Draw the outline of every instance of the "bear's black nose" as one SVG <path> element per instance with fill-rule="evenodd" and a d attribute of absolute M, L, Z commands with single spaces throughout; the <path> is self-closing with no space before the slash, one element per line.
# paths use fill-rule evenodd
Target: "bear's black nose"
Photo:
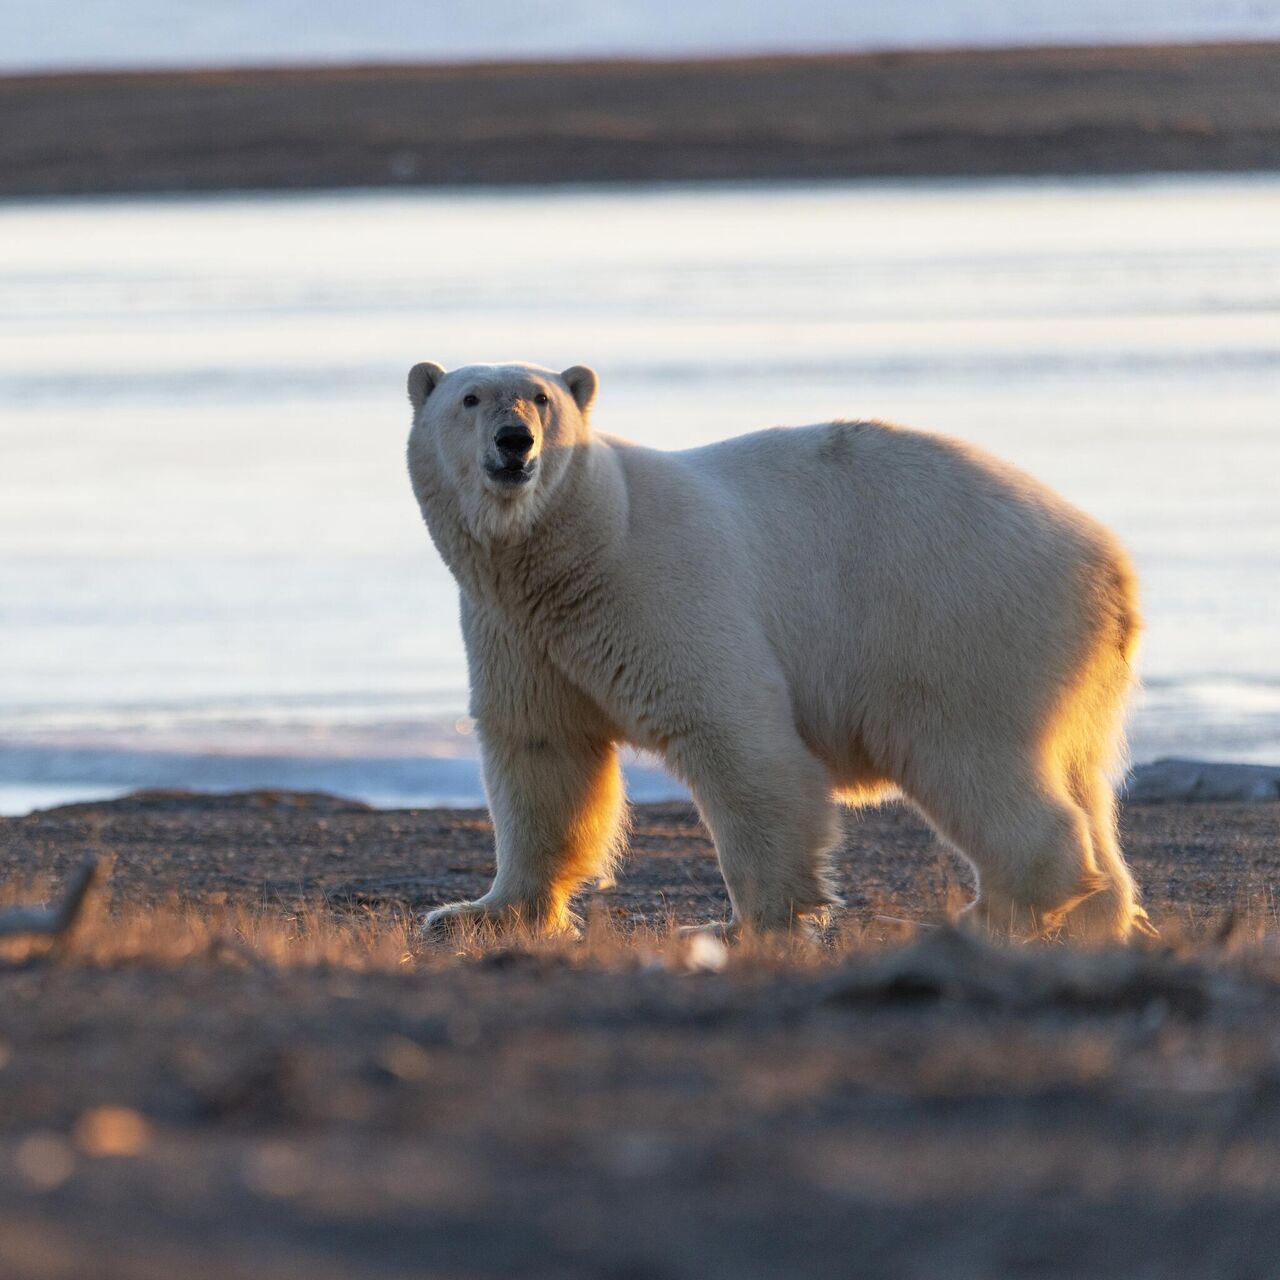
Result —
<path fill-rule="evenodd" d="M 506 459 L 523 461 L 534 446 L 534 437 L 529 428 L 522 424 L 508 424 L 499 428 L 494 437 L 494 442 L 500 454 Z"/>

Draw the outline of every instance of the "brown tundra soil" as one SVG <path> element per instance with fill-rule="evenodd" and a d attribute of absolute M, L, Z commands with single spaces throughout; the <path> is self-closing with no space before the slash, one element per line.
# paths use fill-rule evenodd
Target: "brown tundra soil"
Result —
<path fill-rule="evenodd" d="M 1124 815 L 1127 848 L 1164 941 L 1138 949 L 1090 955 L 1051 944 L 999 950 L 939 922 L 968 895 L 966 875 L 907 809 L 851 815 L 837 867 L 850 910 L 826 941 L 692 949 L 669 929 L 726 912 L 709 842 L 684 806 L 641 808 L 619 884 L 584 901 L 586 938 L 556 943 L 474 938 L 433 950 L 412 939 L 411 912 L 482 890 L 492 867 L 488 822 L 481 812 L 377 812 L 322 796 L 153 794 L 0 821 L 0 885 L 10 902 L 52 896 L 88 855 L 112 862 L 72 933 L 55 943 L 10 940 L 0 954 L 0 1275 L 7 1280 L 327 1280 L 340 1277 L 949 1277 L 1267 1277 L 1280 1257 L 1280 950 L 1272 888 L 1280 877 L 1280 804 L 1129 805 Z"/>

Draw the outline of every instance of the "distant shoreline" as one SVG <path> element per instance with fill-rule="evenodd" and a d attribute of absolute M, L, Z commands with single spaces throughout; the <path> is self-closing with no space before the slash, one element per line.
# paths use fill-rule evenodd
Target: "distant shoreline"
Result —
<path fill-rule="evenodd" d="M 931 176 L 1059 175 L 1280 169 L 1280 42 L 1231 44 L 980 50 L 694 60 L 372 66 L 32 75 L 0 77 L 0 196 L 287 189 Z"/>
<path fill-rule="evenodd" d="M 478 759 L 471 757 L 385 757 L 378 762 L 386 772 L 377 777 L 366 771 L 364 787 L 357 776 L 368 761 L 259 755 L 237 757 L 121 752 L 133 767 L 132 776 L 119 775 L 112 781 L 89 777 L 34 781 L 0 780 L 0 819 L 59 808 L 110 805 L 148 794 L 197 797 L 226 797 L 264 791 L 282 795 L 327 796 L 332 802 L 378 810 L 483 808 L 484 800 Z M 1280 802 L 1280 766 L 1167 757 L 1134 767 L 1118 791 L 1123 802 L 1130 805 L 1249 804 Z M 628 759 L 623 769 L 632 805 L 689 803 L 688 791 L 653 763 Z M 17 805 L 6 803 L 24 794 L 28 803 Z M 63 763 L 74 761 L 75 752 L 63 752 Z"/>

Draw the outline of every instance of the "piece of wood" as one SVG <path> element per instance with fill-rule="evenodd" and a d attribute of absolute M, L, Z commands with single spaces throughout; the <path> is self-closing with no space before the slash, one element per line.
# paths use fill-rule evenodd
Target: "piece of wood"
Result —
<path fill-rule="evenodd" d="M 60 900 L 49 906 L 18 906 L 0 910 L 0 939 L 24 935 L 60 937 L 74 925 L 97 877 L 99 863 L 95 859 L 89 859 L 73 874 Z"/>

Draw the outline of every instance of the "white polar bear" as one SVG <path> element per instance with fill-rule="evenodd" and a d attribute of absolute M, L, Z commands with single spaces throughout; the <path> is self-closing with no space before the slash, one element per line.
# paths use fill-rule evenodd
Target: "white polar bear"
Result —
<path fill-rule="evenodd" d="M 1139 625 L 1133 570 L 1110 533 L 1025 474 L 959 441 L 870 421 L 771 429 L 688 451 L 662 452 L 592 432 L 587 422 L 598 380 L 585 366 L 557 373 L 529 364 L 473 365 L 450 372 L 423 362 L 408 375 L 415 420 L 407 451 L 412 484 L 432 538 L 457 580 L 486 787 L 496 834 L 496 880 L 483 898 L 432 912 L 429 930 L 469 915 L 556 931 L 569 925 L 568 899 L 590 877 L 607 877 L 626 835 L 618 743 L 656 751 L 688 785 L 713 836 L 737 925 L 779 929 L 821 916 L 835 899 L 825 869 L 838 833 L 835 800 L 857 803 L 902 791 L 979 874 L 976 918 L 998 934 L 1031 935 L 1065 922 L 1072 936 L 1121 940 L 1146 922 L 1117 842 L 1111 777 L 1121 760 L 1123 712 Z"/>

